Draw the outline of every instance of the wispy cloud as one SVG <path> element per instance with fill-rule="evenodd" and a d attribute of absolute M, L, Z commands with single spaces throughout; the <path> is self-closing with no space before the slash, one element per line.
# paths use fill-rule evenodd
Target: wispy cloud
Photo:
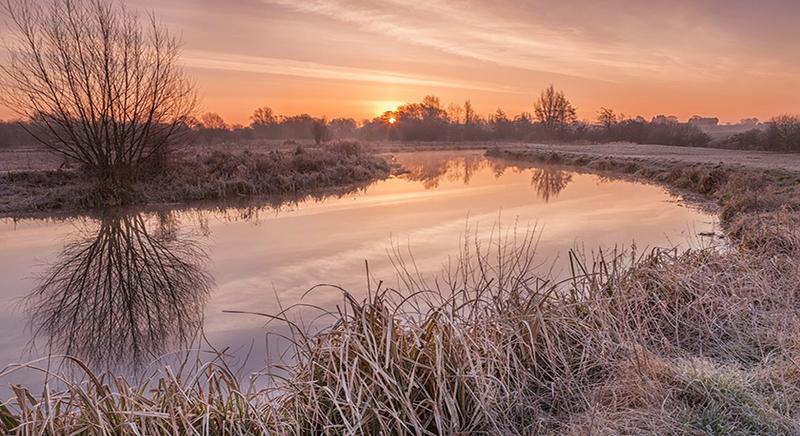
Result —
<path fill-rule="evenodd" d="M 572 29 L 556 29 L 530 23 L 520 23 L 489 16 L 485 10 L 475 13 L 469 11 L 468 3 L 454 4 L 442 1 L 428 1 L 424 3 L 410 3 L 393 0 L 366 3 L 352 0 L 308 0 L 301 2 L 290 0 L 263 0 L 264 2 L 304 13 L 309 13 L 356 25 L 362 30 L 387 36 L 403 42 L 428 47 L 447 53 L 503 66 L 602 80 L 612 79 L 616 76 L 603 69 L 625 69 L 627 73 L 645 72 L 653 74 L 663 70 L 663 64 L 647 59 L 622 56 L 624 48 L 618 47 L 614 50 L 592 48 L 575 38 Z"/>
<path fill-rule="evenodd" d="M 508 86 L 470 81 L 461 81 L 386 71 L 324 64 L 320 63 L 268 57 L 236 55 L 205 51 L 194 50 L 183 52 L 182 61 L 186 67 L 290 76 L 307 78 L 376 83 L 395 85 L 417 86 L 427 88 L 450 88 L 496 92 L 513 93 L 521 91 Z"/>
<path fill-rule="evenodd" d="M 404 0 L 386 0 L 379 2 L 360 0 L 261 0 L 266 3 L 302 13 L 312 14 L 354 25 L 360 30 L 390 37 L 403 42 L 431 48 L 446 53 L 501 66 L 612 82 L 627 83 L 632 79 L 671 81 L 683 80 L 702 81 L 718 80 L 729 72 L 764 74 L 752 63 L 729 66 L 715 44 L 732 44 L 729 35 L 712 26 L 697 28 L 691 19 L 668 22 L 666 18 L 659 25 L 671 24 L 672 28 L 661 31 L 654 25 L 647 34 L 638 34 L 649 29 L 637 16 L 629 17 L 610 6 L 597 11 L 596 21 L 602 25 L 604 32 L 590 32 L 594 25 L 583 16 L 576 16 L 573 24 L 537 16 L 536 10 L 550 11 L 559 9 L 559 5 L 540 6 L 533 2 L 523 4 L 499 1 L 490 3 L 470 0 L 428 0 L 424 2 L 408 2 Z M 634 26 L 637 33 L 626 36 L 616 26 Z M 659 44 L 660 39 L 681 41 L 679 45 Z M 514 18 L 513 10 L 525 11 L 525 17 Z M 600 38 L 601 33 L 614 34 L 614 38 Z M 698 49 L 700 43 L 711 45 L 704 50 Z M 629 7 L 618 3 L 619 8 Z"/>

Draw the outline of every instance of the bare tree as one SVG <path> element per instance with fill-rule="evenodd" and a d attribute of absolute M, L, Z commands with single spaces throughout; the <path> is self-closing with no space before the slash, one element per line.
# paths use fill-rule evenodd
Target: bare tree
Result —
<path fill-rule="evenodd" d="M 474 123 L 476 116 L 472 105 L 470 100 L 466 100 L 464 104 L 464 125 L 468 126 Z"/>
<path fill-rule="evenodd" d="M 446 109 L 448 120 L 452 123 L 457 124 L 461 124 L 464 114 L 464 109 L 459 105 L 455 103 L 450 103 Z"/>
<path fill-rule="evenodd" d="M 275 115 L 273 110 L 268 106 L 264 106 L 256 109 L 253 114 L 250 118 L 251 122 L 251 126 L 255 129 L 271 126 L 277 123 L 277 118 Z"/>
<path fill-rule="evenodd" d="M 534 112 L 537 120 L 548 130 L 561 130 L 576 120 L 576 110 L 565 96 L 562 90 L 556 91 L 551 84 L 547 89 L 543 90 L 539 98 L 534 105 Z"/>
<path fill-rule="evenodd" d="M 768 123 L 767 134 L 767 141 L 771 150 L 796 151 L 800 150 L 800 117 L 789 115 L 781 115 L 772 118 Z"/>
<path fill-rule="evenodd" d="M 36 140 L 53 151 L 81 163 L 104 181 L 128 183 L 136 177 L 143 164 L 153 157 L 162 156 L 185 127 L 196 101 L 194 88 L 178 66 L 179 42 L 150 14 L 144 26 L 137 15 L 115 0 L 49 0 L 43 3 L 26 0 L 9 0 L 2 6 L 13 34 L 9 42 L 9 62 L 2 66 L 3 102 L 21 117 L 30 120 L 25 126 Z"/>
<path fill-rule="evenodd" d="M 618 123 L 621 117 L 615 113 L 613 109 L 601 107 L 598 113 L 597 119 L 599 124 L 605 128 L 609 129 Z"/>
<path fill-rule="evenodd" d="M 206 129 L 220 130 L 224 130 L 228 129 L 228 125 L 220 115 L 216 113 L 212 112 L 208 112 L 201 115 L 198 120 L 201 126 Z"/>

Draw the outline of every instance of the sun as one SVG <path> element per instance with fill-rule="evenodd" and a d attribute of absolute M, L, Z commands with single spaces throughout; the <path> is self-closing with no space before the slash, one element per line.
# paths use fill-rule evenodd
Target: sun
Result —
<path fill-rule="evenodd" d="M 388 119 L 388 123 L 391 125 L 395 124 L 397 121 L 395 117 L 393 116 Z"/>

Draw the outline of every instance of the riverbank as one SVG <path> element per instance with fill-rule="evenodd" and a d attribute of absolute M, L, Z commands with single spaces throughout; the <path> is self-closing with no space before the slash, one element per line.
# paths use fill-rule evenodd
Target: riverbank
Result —
<path fill-rule="evenodd" d="M 151 205 L 208 201 L 229 201 L 274 196 L 298 195 L 361 184 L 387 177 L 390 172 L 389 164 L 382 158 L 362 150 L 338 148 L 325 149 L 297 147 L 293 150 L 274 150 L 266 152 L 208 150 L 180 153 L 160 170 L 144 176 L 121 198 L 100 195 L 94 181 L 83 175 L 79 169 L 59 170 L 17 171 L 0 174 L 0 216 L 42 213 L 71 213 L 124 205 Z"/>
<path fill-rule="evenodd" d="M 765 151 L 725 149 L 705 147 L 674 146 L 654 144 L 640 144 L 621 142 L 614 143 L 558 144 L 516 144 L 510 147 L 500 144 L 487 146 L 487 149 L 496 148 L 510 150 L 527 150 L 537 152 L 551 152 L 569 154 L 580 154 L 596 157 L 604 157 L 622 159 L 638 159 L 668 161 L 672 161 L 691 164 L 713 164 L 738 165 L 751 168 L 774 169 L 780 169 L 800 172 L 800 154 Z"/>
<path fill-rule="evenodd" d="M 507 231 L 491 242 L 465 240 L 462 255 L 450 261 L 441 281 L 426 284 L 416 273 L 414 261 L 395 253 L 400 275 L 396 292 L 373 280 L 368 299 L 361 302 L 348 294 L 330 330 L 313 335 L 290 323 L 295 356 L 264 391 L 245 384 L 221 360 L 200 368 L 162 373 L 159 380 L 144 387 L 88 374 L 87 381 L 41 395 L 18 389 L 17 396 L 0 410 L 0 423 L 10 429 L 121 433 L 216 433 L 337 434 L 341 433 L 482 434 L 797 434 L 800 430 L 800 344 L 795 333 L 800 327 L 798 206 L 800 183 L 796 173 L 737 166 L 529 151 L 490 151 L 491 156 L 512 162 L 557 164 L 612 175 L 626 175 L 688 192 L 718 204 L 722 223 L 733 245 L 687 251 L 661 250 L 645 253 L 609 252 L 596 256 L 568 253 L 573 278 L 554 284 L 538 274 L 536 250 L 537 233 Z"/>

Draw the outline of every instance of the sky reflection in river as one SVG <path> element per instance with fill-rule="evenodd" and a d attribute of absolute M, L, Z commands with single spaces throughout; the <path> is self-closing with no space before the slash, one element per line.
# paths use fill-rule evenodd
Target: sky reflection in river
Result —
<path fill-rule="evenodd" d="M 96 368 L 126 371 L 164 353 L 185 347 L 190 331 L 202 323 L 208 342 L 228 352 L 234 365 L 248 358 L 245 371 L 259 370 L 268 359 L 266 335 L 265 318 L 225 311 L 279 312 L 283 307 L 302 302 L 330 309 L 341 301 L 341 295 L 329 287 L 318 289 L 301 299 L 306 290 L 319 283 L 337 284 L 360 296 L 366 292 L 365 260 L 369 261 L 371 276 L 401 289 L 387 253 L 393 247 L 413 256 L 421 274 L 431 276 L 458 252 L 465 230 L 481 239 L 496 231 L 498 226 L 538 227 L 542 236 L 537 250 L 543 264 L 555 264 L 556 274 L 566 266 L 557 261 L 576 245 L 590 248 L 621 246 L 669 246 L 695 239 L 695 234 L 713 229 L 715 218 L 682 205 L 659 187 L 580 174 L 557 168 L 515 166 L 466 152 L 425 152 L 395 156 L 409 172 L 342 196 L 262 208 L 255 207 L 223 210 L 193 209 L 124 214 L 109 212 L 101 217 L 46 221 L 0 222 L 1 327 L 7 333 L 0 341 L 0 364 L 24 361 L 52 352 L 79 354 Z M 291 316 L 309 321 L 311 315 L 298 309 Z M 280 339 L 271 338 L 269 347 L 280 350 Z M 78 285 L 88 278 L 90 290 Z"/>

